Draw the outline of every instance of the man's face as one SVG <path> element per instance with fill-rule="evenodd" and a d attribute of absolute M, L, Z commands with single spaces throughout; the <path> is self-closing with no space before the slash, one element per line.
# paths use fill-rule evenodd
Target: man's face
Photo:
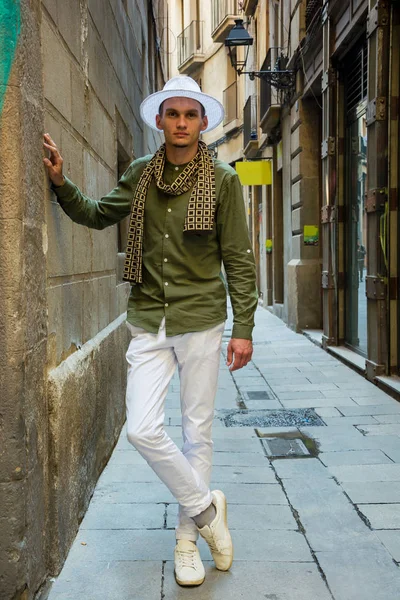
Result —
<path fill-rule="evenodd" d="M 156 115 L 156 127 L 164 132 L 165 140 L 166 144 L 178 148 L 189 148 L 197 144 L 201 132 L 207 128 L 208 124 L 208 120 L 206 116 L 202 117 L 202 110 L 199 102 L 190 98 L 176 97 L 164 101 L 161 115 Z"/>

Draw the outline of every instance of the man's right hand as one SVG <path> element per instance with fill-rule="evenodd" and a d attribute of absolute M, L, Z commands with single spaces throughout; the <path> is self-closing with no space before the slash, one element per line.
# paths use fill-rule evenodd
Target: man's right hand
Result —
<path fill-rule="evenodd" d="M 44 146 L 50 153 L 50 158 L 44 158 L 43 161 L 47 168 L 49 177 L 52 182 L 55 186 L 62 186 L 65 181 L 62 171 L 63 160 L 57 148 L 55 143 L 47 132 L 44 136 Z"/>

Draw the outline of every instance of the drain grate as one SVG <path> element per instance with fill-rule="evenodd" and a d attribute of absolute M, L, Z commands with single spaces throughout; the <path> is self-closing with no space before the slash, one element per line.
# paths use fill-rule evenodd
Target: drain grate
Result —
<path fill-rule="evenodd" d="M 218 418 L 222 420 L 226 427 L 240 427 L 249 426 L 260 427 L 299 426 L 324 426 L 326 425 L 313 409 L 308 408 L 306 409 L 288 409 L 266 410 L 221 409 L 217 411 Z"/>
<path fill-rule="evenodd" d="M 275 457 L 285 457 L 306 456 L 310 456 L 310 453 L 303 442 L 297 438 L 292 439 L 276 438 L 270 438 L 266 439 L 263 439 L 262 442 L 266 450 L 268 456 Z"/>

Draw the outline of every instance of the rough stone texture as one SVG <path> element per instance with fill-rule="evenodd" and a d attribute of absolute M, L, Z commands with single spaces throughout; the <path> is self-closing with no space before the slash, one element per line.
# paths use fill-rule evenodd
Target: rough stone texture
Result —
<path fill-rule="evenodd" d="M 63 213 L 51 192 L 43 164 L 42 132 L 48 131 L 61 149 L 66 174 L 87 193 L 97 198 L 111 190 L 118 180 L 118 145 L 128 159 L 153 150 L 159 141 L 155 136 L 144 136 L 137 109 L 144 95 L 161 85 L 162 71 L 154 65 L 157 61 L 153 25 L 146 23 L 151 13 L 143 4 L 133 20 L 128 19 L 122 2 L 75 0 L 22 0 L 14 3 L 21 16 L 21 28 L 8 85 L 0 81 L 3 104 L 0 120 L 0 340 L 4 355 L 0 367 L 1 410 L 0 416 L 0 600 L 30 600 L 50 575 L 57 574 L 83 515 L 97 479 L 112 450 L 123 422 L 125 374 L 124 354 L 129 336 L 123 322 L 129 284 L 117 284 L 117 227 L 95 235 L 86 228 L 73 224 Z M 157 72 L 158 81 L 142 81 L 144 72 Z M 2 31 L 13 32 L 14 22 L 5 24 Z M 164 2 L 158 2 L 162 23 Z"/>
<path fill-rule="evenodd" d="M 88 343 L 49 373 L 48 393 L 50 445 L 51 511 L 51 526 L 53 530 L 52 557 L 52 569 L 55 573 L 60 569 L 86 510 L 96 482 L 120 431 L 124 413 L 124 395 L 126 372 L 124 357 L 127 333 L 123 315 Z"/>

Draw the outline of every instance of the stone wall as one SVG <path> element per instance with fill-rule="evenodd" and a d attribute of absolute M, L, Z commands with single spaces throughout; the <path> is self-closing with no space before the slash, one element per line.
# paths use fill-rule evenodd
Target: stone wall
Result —
<path fill-rule="evenodd" d="M 4 357 L 0 364 L 1 409 L 0 413 L 0 600 L 32 599 L 50 575 L 57 575 L 83 516 L 98 477 L 104 467 L 118 437 L 124 419 L 125 355 L 128 338 L 124 317 L 129 286 L 120 280 L 117 269 L 122 250 L 118 241 L 118 225 L 99 233 L 75 224 L 64 215 L 50 190 L 43 163 L 42 134 L 47 130 L 59 146 L 67 175 L 89 196 L 97 198 L 111 190 L 132 158 L 153 151 L 160 140 L 157 134 L 143 130 L 138 111 L 142 98 L 161 84 L 165 72 L 157 57 L 151 5 L 143 0 L 116 2 L 101 0 L 3 0 L 0 17 L 7 20 L 7 40 L 0 39 L 0 298 L 0 342 Z M 163 18 L 162 2 L 157 2 L 157 14 Z"/>

